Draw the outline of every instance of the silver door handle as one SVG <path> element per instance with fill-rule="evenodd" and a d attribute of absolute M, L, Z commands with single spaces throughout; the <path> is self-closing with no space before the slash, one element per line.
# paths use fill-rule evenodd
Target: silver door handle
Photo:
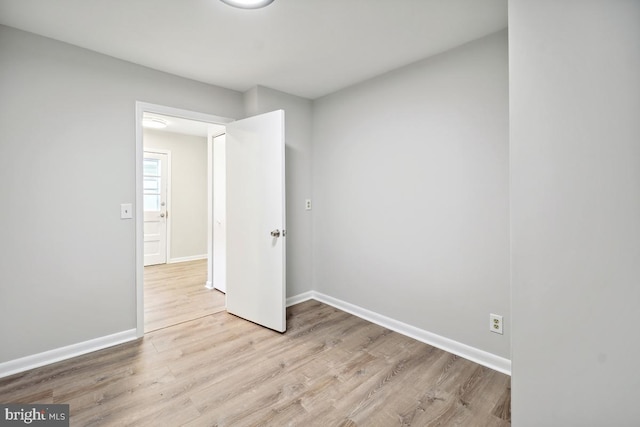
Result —
<path fill-rule="evenodd" d="M 279 230 L 277 229 L 273 231 L 270 232 L 272 233 L 270 233 L 272 237 L 276 238 L 280 237 L 281 234 Z"/>
<path fill-rule="evenodd" d="M 165 217 L 165 213 L 160 213 L 160 217 L 163 218 Z"/>

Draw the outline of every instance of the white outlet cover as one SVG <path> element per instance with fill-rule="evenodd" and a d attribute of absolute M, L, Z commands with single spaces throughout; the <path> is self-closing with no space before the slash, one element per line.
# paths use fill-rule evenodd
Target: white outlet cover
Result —
<path fill-rule="evenodd" d="M 503 335 L 503 316 L 491 313 L 490 316 L 490 331 L 499 334 Z"/>

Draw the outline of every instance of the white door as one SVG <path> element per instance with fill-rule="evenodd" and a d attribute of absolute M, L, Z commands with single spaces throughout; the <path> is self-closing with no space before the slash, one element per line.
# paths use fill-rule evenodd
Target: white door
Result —
<path fill-rule="evenodd" d="M 285 243 L 285 176 L 284 111 L 280 110 L 229 123 L 226 129 L 226 277 L 226 306 L 228 312 L 282 333 L 286 330 Z"/>
<path fill-rule="evenodd" d="M 222 292 L 226 292 L 226 159 L 225 149 L 226 145 L 226 135 L 221 135 L 213 138 L 213 228 L 213 286 Z"/>
<path fill-rule="evenodd" d="M 144 192 L 143 196 L 144 218 L 144 266 L 166 263 L 167 259 L 167 188 L 168 166 L 168 155 L 164 153 L 149 152 L 145 151 L 143 163 L 143 186 Z"/>

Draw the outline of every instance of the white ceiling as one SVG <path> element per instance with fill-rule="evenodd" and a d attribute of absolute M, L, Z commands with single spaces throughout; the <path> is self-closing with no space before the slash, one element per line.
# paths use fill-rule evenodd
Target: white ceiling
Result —
<path fill-rule="evenodd" d="M 500 30 L 507 26 L 507 0 L 276 0 L 267 8 L 256 10 L 241 10 L 230 7 L 217 0 L 0 0 L 0 23 L 49 37 L 166 72 L 243 92 L 256 85 L 262 85 L 296 95 L 314 99 L 353 84 Z"/>
<path fill-rule="evenodd" d="M 209 131 L 213 136 L 224 133 L 226 129 L 224 125 L 215 124 L 198 121 L 153 113 L 144 112 L 143 117 L 146 118 L 159 118 L 167 124 L 167 128 L 157 129 L 153 130 L 194 136 L 207 137 Z"/>

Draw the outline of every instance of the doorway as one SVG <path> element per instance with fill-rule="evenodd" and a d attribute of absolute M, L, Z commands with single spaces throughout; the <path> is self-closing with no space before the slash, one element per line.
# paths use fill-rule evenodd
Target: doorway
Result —
<path fill-rule="evenodd" d="M 144 251 L 144 293 L 145 333 L 193 320 L 225 310 L 225 299 L 222 293 L 203 288 L 207 281 L 208 249 L 207 235 L 208 231 L 207 211 L 209 166 L 208 157 L 208 124 L 169 116 L 145 113 L 143 117 L 143 146 L 144 150 L 143 167 Z"/>
<path fill-rule="evenodd" d="M 211 241 L 211 219 L 212 203 L 211 172 L 212 136 L 225 132 L 224 124 L 233 120 L 220 117 L 138 102 L 136 106 L 136 166 L 136 228 L 143 231 L 136 233 L 136 251 L 137 335 L 225 310 L 224 294 L 218 291 L 206 289 L 204 285 L 212 282 Z M 144 118 L 152 119 L 156 130 L 142 127 Z M 164 226 L 166 233 L 164 256 L 161 237 Z M 165 129 L 158 129 L 158 123 Z M 163 171 L 167 173 L 163 180 Z"/>
<path fill-rule="evenodd" d="M 207 285 L 213 282 L 213 184 L 215 180 L 212 173 L 214 136 L 213 128 L 222 126 L 225 130 L 225 184 L 226 208 L 227 214 L 225 255 L 226 266 L 225 270 L 226 282 L 225 309 L 230 313 L 279 332 L 286 331 L 286 288 L 285 265 L 286 255 L 284 110 L 278 110 L 235 121 L 230 119 L 145 103 L 136 102 L 136 255 L 137 337 L 143 337 L 145 332 L 145 322 L 143 250 L 143 161 L 144 155 L 142 122 L 144 114 L 149 113 L 164 115 L 168 117 L 206 122 L 209 126 L 207 139 L 208 187 L 207 236 L 208 242 Z"/>

